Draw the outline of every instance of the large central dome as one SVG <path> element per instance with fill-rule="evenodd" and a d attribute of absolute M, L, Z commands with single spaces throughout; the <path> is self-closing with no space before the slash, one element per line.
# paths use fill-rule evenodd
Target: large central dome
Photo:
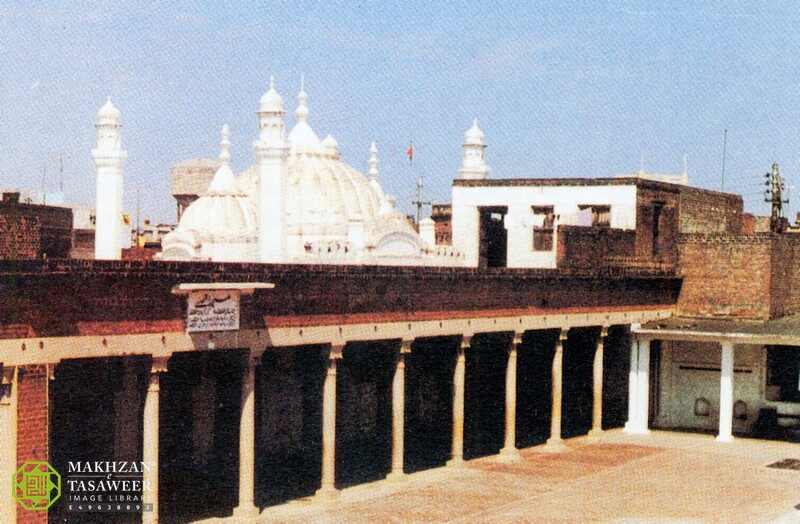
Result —
<path fill-rule="evenodd" d="M 382 202 L 363 174 L 339 160 L 321 155 L 290 155 L 285 166 L 285 221 L 287 235 L 310 237 L 346 236 L 350 219 L 363 219 L 367 238 L 381 233 L 374 228 L 382 221 L 381 212 Z M 258 193 L 259 167 L 254 165 L 243 172 L 239 179 L 239 188 L 255 197 Z"/>
<path fill-rule="evenodd" d="M 432 253 L 433 246 L 423 241 L 403 215 L 395 208 L 393 199 L 384 193 L 378 180 L 377 148 L 372 143 L 369 178 L 340 160 L 337 141 L 329 135 L 322 141 L 309 124 L 308 96 L 302 86 L 297 98 L 296 123 L 288 135 L 284 135 L 282 100 L 271 80 L 269 90 L 261 99 L 259 111 L 259 138 L 253 143 L 258 162 L 236 178 L 228 166 L 226 144 L 225 158 L 215 178 L 227 182 L 221 193 L 213 182 L 204 195 L 186 209 L 175 232 L 164 238 L 162 255 L 166 259 L 208 259 L 218 259 L 224 253 L 245 261 L 303 262 L 312 263 L 441 264 L 457 265 L 459 261 L 452 253 Z M 255 210 L 258 220 L 254 220 L 250 210 Z"/>

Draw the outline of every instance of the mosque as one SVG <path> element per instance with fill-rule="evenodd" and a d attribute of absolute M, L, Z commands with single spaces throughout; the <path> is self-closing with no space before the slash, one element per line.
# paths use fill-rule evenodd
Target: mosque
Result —
<path fill-rule="evenodd" d="M 519 449 L 538 445 L 542 452 L 563 453 L 566 439 L 620 428 L 646 444 L 651 429 L 676 429 L 715 434 L 722 447 L 739 435 L 796 440 L 800 415 L 800 235 L 757 230 L 738 196 L 640 176 L 601 178 L 489 178 L 483 134 L 476 123 L 463 135 L 461 168 L 454 176 L 450 215 L 451 245 L 437 244 L 433 220 L 420 220 L 418 234 L 380 187 L 376 146 L 371 148 L 367 177 L 341 161 L 334 138 L 319 139 L 309 124 L 308 96 L 301 86 L 294 128 L 285 135 L 283 101 L 271 82 L 259 105 L 259 135 L 252 145 L 257 163 L 237 176 L 230 167 L 229 130 L 223 126 L 219 159 L 181 161 L 172 172 L 180 219 L 177 229 L 165 236 L 157 260 L 123 260 L 121 254 L 131 231 L 122 223 L 123 165 L 120 113 L 110 100 L 99 111 L 96 123 L 97 198 L 94 260 L 79 260 L 47 250 L 57 232 L 43 221 L 8 219 L 41 209 L 9 200 L 0 204 L 0 310 L 0 469 L 0 522 L 41 522 L 72 519 L 68 490 L 53 505 L 30 511 L 18 503 L 17 468 L 31 461 L 48 461 L 56 471 L 68 472 L 72 462 L 144 463 L 143 487 L 137 492 L 144 504 L 126 515 L 135 522 L 187 522 L 219 517 L 254 523 L 274 506 L 299 499 L 329 501 L 350 487 L 379 480 L 402 482 L 408 473 L 441 467 L 456 468 L 477 457 L 519 462 Z M 17 249 L 40 229 L 42 255 Z M 107 513 L 88 520 L 107 523 Z"/>
<path fill-rule="evenodd" d="M 261 97 L 258 113 L 259 135 L 252 144 L 256 162 L 237 177 L 230 167 L 230 139 L 227 125 L 223 126 L 218 163 L 204 159 L 187 161 L 177 167 L 192 170 L 179 182 L 199 188 L 189 202 L 179 208 L 180 219 L 176 229 L 164 237 L 158 259 L 174 261 L 275 262 L 298 263 L 456 266 L 463 264 L 463 257 L 452 249 L 435 245 L 432 220 L 428 219 L 421 224 L 419 235 L 396 206 L 394 198 L 384 192 L 379 181 L 377 146 L 371 143 L 368 178 L 340 159 L 337 142 L 330 134 L 322 141 L 309 124 L 308 96 L 303 85 L 297 96 L 296 123 L 287 135 L 285 131 L 283 100 L 270 78 L 269 90 Z M 99 150 L 114 152 L 121 160 L 119 111 L 109 101 L 98 114 Z M 121 169 L 120 170 L 98 178 L 98 209 L 104 204 L 120 207 Z M 479 144 L 465 150 L 465 166 L 473 165 Z M 213 178 L 207 179 L 208 170 L 213 168 Z M 119 247 L 106 254 L 115 257 Z M 98 253 L 105 249 L 98 241 Z"/>

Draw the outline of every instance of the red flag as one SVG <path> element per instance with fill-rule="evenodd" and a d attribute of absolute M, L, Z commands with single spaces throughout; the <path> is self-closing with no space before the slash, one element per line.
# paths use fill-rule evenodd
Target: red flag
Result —
<path fill-rule="evenodd" d="M 413 147 L 413 143 L 414 142 L 410 141 L 409 146 L 407 150 L 407 154 L 410 163 L 413 163 L 413 155 L 414 151 Z"/>

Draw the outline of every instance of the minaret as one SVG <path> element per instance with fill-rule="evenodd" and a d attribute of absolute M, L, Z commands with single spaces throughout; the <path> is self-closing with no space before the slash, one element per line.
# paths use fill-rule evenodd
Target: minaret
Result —
<path fill-rule="evenodd" d="M 121 259 L 122 240 L 123 188 L 122 167 L 128 153 L 121 148 L 121 127 L 119 110 L 114 106 L 110 97 L 98 112 L 96 126 L 98 139 L 96 148 L 91 151 L 97 172 L 95 251 L 95 259 Z M 131 231 L 127 231 L 128 237 Z"/>
<path fill-rule="evenodd" d="M 484 133 L 479 129 L 476 117 L 471 128 L 465 132 L 464 141 L 462 145 L 463 153 L 463 159 L 462 166 L 459 172 L 460 177 L 464 179 L 485 179 L 488 175 L 490 171 L 489 167 L 485 164 L 484 153 L 486 146 L 484 142 Z"/>
<path fill-rule="evenodd" d="M 378 165 L 379 161 L 377 155 L 377 149 L 375 141 L 371 143 L 370 151 L 369 168 L 368 172 L 369 184 L 378 195 L 382 198 L 385 196 L 378 180 L 379 173 L 378 170 Z"/>
<path fill-rule="evenodd" d="M 259 110 L 257 114 L 259 118 L 259 138 L 252 144 L 259 168 L 259 252 L 261 262 L 279 263 L 286 260 L 285 247 L 284 220 L 285 167 L 288 149 L 285 138 L 283 100 L 274 87 L 274 79 L 270 77 L 269 90 L 261 97 Z"/>

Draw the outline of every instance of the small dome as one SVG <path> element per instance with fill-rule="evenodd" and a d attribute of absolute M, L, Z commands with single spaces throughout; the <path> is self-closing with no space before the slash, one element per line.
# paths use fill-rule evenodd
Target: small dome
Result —
<path fill-rule="evenodd" d="M 252 199 L 243 191 L 238 188 L 237 181 L 229 164 L 230 157 L 229 150 L 230 143 L 228 126 L 224 125 L 222 129 L 221 149 L 219 157 L 220 164 L 208 189 L 205 194 L 188 206 L 182 215 L 176 230 L 192 235 L 201 245 L 206 242 L 221 243 L 254 242 L 257 238 L 258 211 Z"/>
<path fill-rule="evenodd" d="M 477 119 L 476 117 L 473 121 L 472 127 L 465 132 L 464 137 L 464 145 L 484 145 L 484 140 L 485 136 L 478 126 Z"/>
<path fill-rule="evenodd" d="M 302 85 L 301 89 L 297 96 L 298 105 L 296 111 L 296 115 L 297 123 L 290 132 L 287 138 L 290 143 L 290 151 L 300 153 L 325 153 L 319 138 L 310 126 L 307 121 L 309 113 L 308 103 L 308 97 Z"/>
<path fill-rule="evenodd" d="M 99 109 L 97 116 L 97 125 L 119 125 L 120 121 L 120 112 L 112 102 L 110 95 L 105 104 Z"/>
<path fill-rule="evenodd" d="M 339 159 L 338 143 L 332 135 L 328 134 L 324 140 L 322 141 L 322 145 L 325 151 L 329 158 L 335 159 Z"/>
<path fill-rule="evenodd" d="M 271 75 L 269 85 L 269 90 L 260 98 L 260 112 L 283 112 L 283 99 L 274 87 L 274 79 Z"/>

